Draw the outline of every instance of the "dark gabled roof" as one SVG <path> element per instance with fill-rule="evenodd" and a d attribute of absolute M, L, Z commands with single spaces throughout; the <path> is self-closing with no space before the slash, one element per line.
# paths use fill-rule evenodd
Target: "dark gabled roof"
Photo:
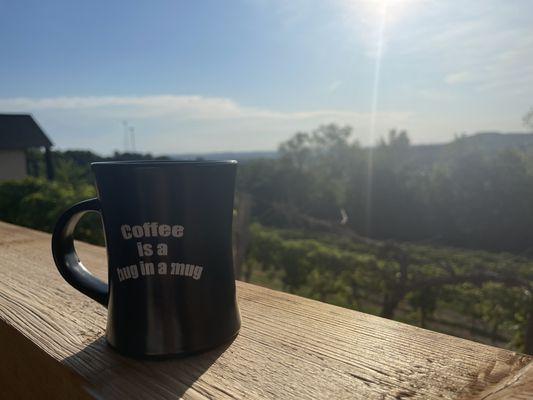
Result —
<path fill-rule="evenodd" d="M 23 149 L 31 147 L 48 147 L 52 146 L 52 143 L 35 121 L 31 115 L 27 114 L 0 114 L 0 149 Z"/>

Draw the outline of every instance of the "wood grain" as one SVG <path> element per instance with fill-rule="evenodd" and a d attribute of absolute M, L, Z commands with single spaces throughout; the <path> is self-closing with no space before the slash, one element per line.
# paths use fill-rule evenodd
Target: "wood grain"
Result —
<path fill-rule="evenodd" d="M 238 283 L 238 295 L 243 323 L 241 333 L 232 343 L 207 353 L 177 360 L 144 362 L 122 357 L 111 350 L 103 339 L 107 310 L 67 285 L 57 273 L 50 255 L 50 235 L 0 222 L 0 355 L 3 365 L 0 371 L 0 384 L 10 395 L 1 398 L 35 398 L 35 388 L 42 388 L 43 397 L 56 398 L 177 399 L 235 398 L 328 399 L 485 399 L 533 398 L 533 359 L 524 355 L 421 329 L 396 322 L 244 283 Z M 79 242 L 77 246 L 82 260 L 97 276 L 106 277 L 105 249 Z"/>

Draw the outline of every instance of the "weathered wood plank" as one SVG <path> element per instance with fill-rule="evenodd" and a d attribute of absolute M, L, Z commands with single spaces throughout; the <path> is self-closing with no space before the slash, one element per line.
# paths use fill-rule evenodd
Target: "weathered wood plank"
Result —
<path fill-rule="evenodd" d="M 533 391 L 532 359 L 524 355 L 436 333 L 388 320 L 244 283 L 238 283 L 238 294 L 243 322 L 241 333 L 231 344 L 207 353 L 177 360 L 143 362 L 122 357 L 111 350 L 103 338 L 107 311 L 66 284 L 56 271 L 51 258 L 49 235 L 0 222 L 0 357 L 4 360 L 0 372 L 0 386 L 13 394 L 57 398 L 59 392 L 66 398 L 145 398 L 158 399 L 191 398 L 284 398 L 415 399 L 531 398 Z M 101 278 L 106 276 L 105 250 L 100 247 L 79 243 L 78 248 L 84 263 Z"/>
<path fill-rule="evenodd" d="M 515 374 L 510 375 L 503 379 L 495 385 L 490 386 L 476 397 L 476 399 L 485 400 L 500 400 L 513 399 L 528 400 L 533 399 L 533 363 L 530 362 L 527 366 L 523 368 Z"/>

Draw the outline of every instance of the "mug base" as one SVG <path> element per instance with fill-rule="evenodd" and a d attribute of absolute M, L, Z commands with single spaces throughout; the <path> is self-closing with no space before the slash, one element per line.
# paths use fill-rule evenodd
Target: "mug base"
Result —
<path fill-rule="evenodd" d="M 191 356 L 203 353 L 221 347 L 228 347 L 238 335 L 240 331 L 240 328 L 229 337 L 216 344 L 207 345 L 193 349 L 174 352 L 157 354 L 143 353 L 138 353 L 121 350 L 113 345 L 106 339 L 107 345 L 114 351 L 123 356 L 140 360 L 148 360 L 153 361 L 162 360 L 177 359 Z"/>

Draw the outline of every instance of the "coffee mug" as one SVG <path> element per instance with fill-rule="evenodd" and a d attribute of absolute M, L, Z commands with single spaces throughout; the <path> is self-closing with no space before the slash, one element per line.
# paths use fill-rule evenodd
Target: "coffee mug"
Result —
<path fill-rule="evenodd" d="M 52 238 L 52 251 L 55 263 L 62 277 L 75 288 L 104 306 L 108 309 L 106 336 L 108 343 L 122 354 L 141 357 L 178 355 L 202 351 L 224 343 L 236 336 L 240 328 L 240 317 L 236 300 L 231 234 L 237 161 L 127 161 L 123 162 L 98 162 L 91 164 L 96 180 L 98 197 L 81 202 L 68 209 L 58 220 Z M 76 225 L 85 212 L 98 212 L 102 216 L 108 259 L 108 284 L 104 283 L 89 272 L 80 261 L 74 247 L 73 234 Z"/>

